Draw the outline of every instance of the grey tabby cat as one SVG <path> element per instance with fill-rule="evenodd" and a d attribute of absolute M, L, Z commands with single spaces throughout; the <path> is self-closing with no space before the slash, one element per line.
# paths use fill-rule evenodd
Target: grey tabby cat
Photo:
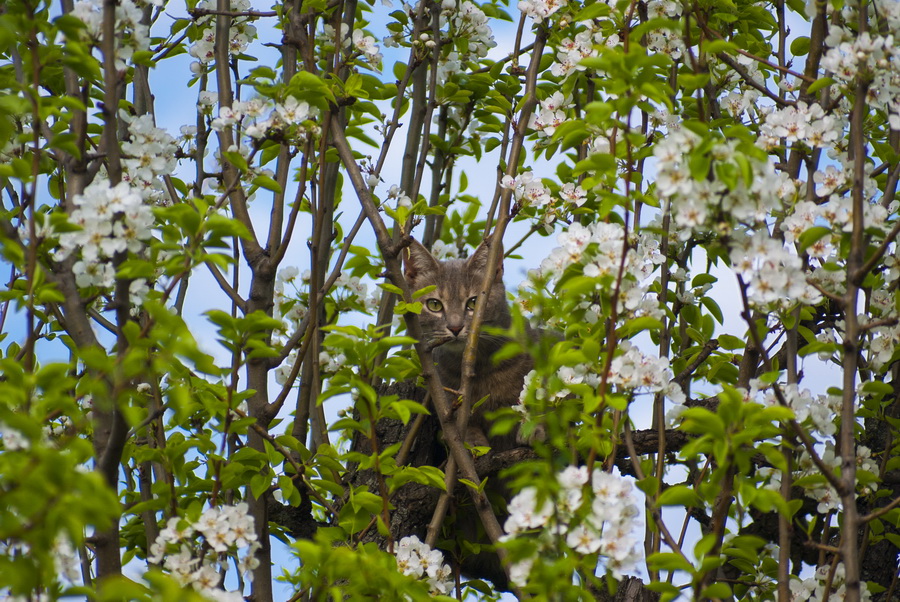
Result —
<path fill-rule="evenodd" d="M 413 240 L 404 254 L 405 275 L 413 291 L 433 285 L 437 288 L 424 296 L 420 320 L 426 345 L 433 350 L 433 357 L 442 386 L 455 392 L 461 389 L 462 359 L 469 332 L 469 328 L 486 270 L 491 241 L 485 240 L 467 260 L 438 261 L 420 242 Z M 525 376 L 534 366 L 529 354 L 523 354 L 495 363 L 492 357 L 509 339 L 481 330 L 479 334 L 472 386 L 472 404 L 487 396 L 487 400 L 479 406 L 470 418 L 466 441 L 473 445 L 490 445 L 494 451 L 502 451 L 516 447 L 516 432 L 488 439 L 489 425 L 484 413 L 517 404 Z M 501 263 L 487 297 L 483 327 L 510 328 L 511 317 L 502 277 L 503 269 Z M 537 332 L 528 332 L 533 339 Z"/>

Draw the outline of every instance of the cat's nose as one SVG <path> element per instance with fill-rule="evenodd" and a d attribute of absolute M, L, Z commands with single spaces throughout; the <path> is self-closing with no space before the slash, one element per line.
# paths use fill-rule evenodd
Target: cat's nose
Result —
<path fill-rule="evenodd" d="M 463 327 L 464 326 L 449 326 L 448 324 L 447 328 L 453 333 L 453 335 L 458 337 Z"/>

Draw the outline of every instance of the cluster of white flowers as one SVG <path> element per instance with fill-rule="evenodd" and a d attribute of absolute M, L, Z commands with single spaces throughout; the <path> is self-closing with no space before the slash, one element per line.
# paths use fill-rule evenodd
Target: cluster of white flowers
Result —
<path fill-rule="evenodd" d="M 327 375 L 332 375 L 346 365 L 347 359 L 344 353 L 324 350 L 319 353 L 319 364 L 321 373 Z"/>
<path fill-rule="evenodd" d="M 6 423 L 0 421 L 0 442 L 4 451 L 26 451 L 31 449 L 32 441 L 26 434 Z M 72 419 L 68 416 L 63 415 L 49 421 L 42 426 L 41 433 L 41 443 L 47 445 L 53 445 L 54 440 L 64 436 L 69 432 L 73 424 Z"/>
<path fill-rule="evenodd" d="M 657 18 L 663 19 L 670 18 L 677 18 L 681 16 L 683 11 L 681 3 L 674 0 L 650 0 L 647 4 L 647 8 L 648 18 L 652 19 Z"/>
<path fill-rule="evenodd" d="M 888 365 L 895 352 L 900 346 L 900 324 L 896 325 L 890 325 L 878 326 L 872 329 L 873 336 L 868 349 L 869 361 L 875 369 L 881 369 Z"/>
<path fill-rule="evenodd" d="M 647 36 L 647 49 L 653 51 L 667 55 L 674 60 L 680 59 L 685 51 L 685 45 L 680 34 L 666 29 L 660 29 L 649 32 Z M 682 4 L 671 0 L 651 0 L 647 5 L 648 17 L 653 18 L 678 20 L 682 14 Z"/>
<path fill-rule="evenodd" d="M 329 50 L 336 47 L 335 44 L 338 43 L 340 48 L 345 49 L 349 49 L 351 43 L 351 39 L 349 26 L 345 23 L 340 23 L 340 34 L 336 35 L 335 29 L 328 23 L 324 23 L 322 30 L 316 34 L 316 45 L 323 47 L 323 49 Z"/>
<path fill-rule="evenodd" d="M 802 389 L 796 384 L 782 384 L 779 387 L 782 397 L 794 413 L 796 420 L 808 428 L 809 432 L 819 440 L 823 442 L 824 448 L 819 454 L 823 462 L 835 470 L 841 466 L 841 457 L 836 455 L 833 438 L 837 430 L 835 417 L 839 416 L 842 403 L 841 397 L 836 395 L 816 395 L 808 389 Z M 823 480 L 814 482 L 807 487 L 806 494 L 818 503 L 817 510 L 820 514 L 840 509 L 840 497 L 835 489 Z M 746 401 L 758 401 L 768 406 L 780 405 L 773 385 L 754 379 L 750 382 L 750 390 L 744 392 Z M 867 446 L 858 445 L 856 463 L 859 470 L 868 472 L 877 477 L 880 475 L 880 469 Z M 808 453 L 804 448 L 793 474 L 794 480 L 809 476 L 820 474 L 819 468 L 814 464 Z M 770 467 L 761 468 L 757 476 L 763 479 L 764 486 L 776 491 L 780 490 L 782 477 L 781 471 Z M 860 396 L 864 395 L 862 382 L 858 392 Z"/>
<path fill-rule="evenodd" d="M 200 38 L 191 45 L 188 53 L 199 61 L 191 65 L 193 73 L 200 73 L 215 57 L 215 41 L 216 31 L 215 20 L 212 15 L 206 15 L 197 19 L 195 23 L 197 28 L 202 31 Z M 229 52 L 234 55 L 243 53 L 257 34 L 256 26 L 252 25 L 253 17 L 241 15 L 232 18 L 230 27 Z M 252 7 L 250 0 L 231 0 L 230 9 L 233 13 L 244 13 L 250 11 Z M 215 0 L 201 0 L 195 7 L 199 10 L 217 10 L 217 4 Z"/>
<path fill-rule="evenodd" d="M 68 536 L 61 533 L 54 538 L 50 552 L 55 570 L 58 577 L 57 583 L 80 585 L 82 580 L 81 561 L 77 552 Z M 0 553 L 6 558 L 13 558 L 19 556 L 29 556 L 33 554 L 32 547 L 27 543 L 13 539 L 0 540 Z M 28 596 L 12 596 L 6 588 L 7 583 L 0 583 L 0 599 L 4 602 L 50 602 L 51 598 L 46 592 L 54 588 L 48 587 L 37 595 L 33 593 Z"/>
<path fill-rule="evenodd" d="M 816 103 L 808 104 L 800 100 L 795 104 L 779 109 L 769 106 L 759 108 L 766 118 L 760 127 L 760 136 L 757 143 L 760 147 L 769 150 L 777 149 L 784 141 L 788 143 L 800 142 L 816 148 L 826 148 L 831 146 L 841 137 L 844 126 L 843 121 L 831 114 L 826 114 L 822 107 Z"/>
<path fill-rule="evenodd" d="M 351 300 L 360 306 L 364 311 L 371 312 L 378 308 L 379 300 L 379 296 L 377 292 L 372 295 L 368 295 L 368 285 L 359 278 L 342 272 L 335 282 L 335 289 L 338 300 Z"/>
<path fill-rule="evenodd" d="M 830 565 L 826 564 L 818 567 L 813 577 L 805 579 L 795 576 L 791 576 L 790 587 L 790 600 L 794 602 L 826 602 L 839 602 L 845 600 L 846 596 L 845 569 L 843 563 L 838 563 L 833 577 L 829 577 Z M 871 600 L 871 594 L 868 590 L 866 581 L 860 581 L 860 601 L 865 602 Z M 830 595 L 826 600 L 825 595 L 829 582 L 831 586 Z"/>
<path fill-rule="evenodd" d="M 720 100 L 720 106 L 735 119 L 739 118 L 746 112 L 752 108 L 756 107 L 760 93 L 755 90 L 751 89 L 740 93 L 736 92 L 731 92 Z"/>
<path fill-rule="evenodd" d="M 0 443 L 5 451 L 24 451 L 30 449 L 31 445 L 31 440 L 20 431 L 5 423 L 0 420 Z"/>
<path fill-rule="evenodd" d="M 615 278 L 618 274 L 620 267 L 624 265 L 624 276 L 631 282 L 623 282 L 619 292 L 627 298 L 626 307 L 633 310 L 643 303 L 643 293 L 639 290 L 637 295 L 630 295 L 630 289 L 644 282 L 664 259 L 660 254 L 653 238 L 640 238 L 637 245 L 625 244 L 623 227 L 617 223 L 594 222 L 586 226 L 574 222 L 567 230 L 558 235 L 557 240 L 561 246 L 553 249 L 548 257 L 542 261 L 540 269 L 543 274 L 558 278 L 569 265 L 578 264 L 585 276 L 592 278 Z M 627 252 L 623 263 L 622 252 Z"/>
<path fill-rule="evenodd" d="M 826 439 L 836 432 L 834 417 L 840 412 L 841 401 L 839 397 L 828 395 L 815 395 L 808 389 L 800 389 L 797 384 L 781 384 L 779 388 L 785 400 L 794 413 L 796 420 L 801 423 L 809 421 L 813 435 L 817 433 L 822 439 Z M 750 389 L 747 395 L 747 400 L 761 400 L 763 404 L 771 406 L 779 404 L 773 386 L 754 378 L 750 383 Z"/>
<path fill-rule="evenodd" d="M 442 0 L 439 17 L 440 38 L 444 44 L 450 44 L 454 47 L 448 52 L 442 52 L 438 59 L 437 78 L 439 84 L 443 84 L 453 75 L 460 72 L 464 63 L 486 57 L 489 50 L 497 45 L 487 16 L 478 5 L 468 0 Z M 391 28 L 391 34 L 382 39 L 386 47 L 396 47 L 411 39 L 413 31 L 411 23 L 404 27 Z M 436 45 L 433 32 L 420 33 L 412 43 L 430 50 Z M 419 4 L 411 5 L 404 2 L 403 9 L 406 14 L 417 14 Z M 466 40 L 466 45 L 457 45 L 456 40 Z"/>
<path fill-rule="evenodd" d="M 407 208 L 412 208 L 412 199 L 402 190 L 397 185 L 393 185 L 389 190 L 387 196 L 388 200 L 395 200 L 394 208 L 398 209 L 402 207 Z"/>
<path fill-rule="evenodd" d="M 852 231 L 853 213 L 853 198 L 836 195 L 829 195 L 829 200 L 823 204 L 818 204 L 808 201 L 801 201 L 795 205 L 792 212 L 786 215 L 780 226 L 784 233 L 786 242 L 794 242 L 810 227 L 827 224 L 837 234 Z M 868 203 L 863 205 L 863 220 L 866 228 L 874 228 L 883 229 L 889 213 L 888 209 L 877 203 Z M 830 256 L 830 238 L 821 238 L 818 244 L 806 249 L 810 256 L 824 258 Z M 842 180 L 844 173 L 829 166 L 825 172 L 817 171 L 816 175 L 823 174 L 821 180 L 824 186 L 830 186 Z"/>
<path fill-rule="evenodd" d="M 291 351 L 285 360 L 274 370 L 274 377 L 277 384 L 281 386 L 285 385 L 297 361 L 298 354 L 296 349 Z"/>
<path fill-rule="evenodd" d="M 841 196 L 834 194 L 829 196 L 828 202 L 819 206 L 818 213 L 835 231 L 851 232 L 853 227 L 853 202 L 851 196 Z M 896 212 L 897 203 L 896 201 L 888 209 L 877 202 L 867 202 L 863 204 L 863 220 L 866 228 L 884 229 L 886 220 L 890 212 Z M 863 194 L 870 199 L 875 199 L 874 181 L 869 177 L 865 178 Z"/>
<path fill-rule="evenodd" d="M 894 46 L 895 42 L 893 35 L 881 36 L 872 36 L 868 31 L 858 35 L 838 25 L 831 25 L 826 42 L 830 47 L 822 60 L 822 68 L 832 73 L 837 80 L 844 84 L 852 84 L 858 76 L 871 81 L 867 96 L 867 104 L 870 108 L 883 110 L 888 114 L 891 129 L 900 131 L 900 98 L 897 93 L 900 88 L 900 50 Z M 894 9 L 887 12 L 898 12 Z"/>
<path fill-rule="evenodd" d="M 537 23 L 541 23 L 545 19 L 567 5 L 567 0 L 521 0 L 518 4 L 518 8 L 524 15 L 529 16 Z"/>
<path fill-rule="evenodd" d="M 166 197 L 159 177 L 173 173 L 176 167 L 176 140 L 163 129 L 155 126 L 152 115 L 132 116 L 124 111 L 120 111 L 120 118 L 127 124 L 129 139 L 121 144 L 124 171 L 123 180 L 129 182 L 133 188 L 139 191 L 145 200 L 159 203 Z"/>
<path fill-rule="evenodd" d="M 363 30 L 355 29 L 352 34 L 351 40 L 354 48 L 361 53 L 366 62 L 374 69 L 380 69 L 383 56 L 382 55 L 379 47 L 375 42 L 375 38 L 366 34 Z"/>
<path fill-rule="evenodd" d="M 115 62 L 116 69 L 123 70 L 136 51 L 147 50 L 150 42 L 149 27 L 141 23 L 143 16 L 142 10 L 131 0 L 120 0 L 116 5 L 115 9 L 117 38 Z M 103 16 L 103 0 L 79 0 L 74 3 L 71 15 L 81 20 L 86 26 L 86 32 L 92 41 L 99 42 L 101 35 L 101 31 Z"/>
<path fill-rule="evenodd" d="M 431 253 L 436 259 L 440 260 L 459 259 L 459 248 L 455 245 L 443 243 L 445 242 L 438 240 L 432 244 Z"/>
<path fill-rule="evenodd" d="M 566 182 L 562 187 L 560 191 L 560 196 L 563 201 L 578 207 L 582 206 L 587 201 L 587 193 L 582 187 L 570 182 Z"/>
<path fill-rule="evenodd" d="M 272 105 L 260 98 L 255 98 L 248 101 L 234 101 L 231 107 L 220 107 L 219 116 L 211 121 L 211 127 L 218 131 L 230 126 L 239 125 L 243 126 L 245 134 L 251 138 L 262 139 L 273 130 L 279 130 L 282 134 L 290 133 L 296 142 L 304 142 L 309 135 L 317 135 L 319 131 L 318 125 L 312 122 L 318 115 L 318 109 L 304 101 L 298 101 L 294 96 L 287 96 L 283 102 Z"/>
<path fill-rule="evenodd" d="M 673 60 L 677 60 L 681 58 L 685 51 L 685 45 L 680 33 L 667 30 L 657 30 L 648 34 L 648 39 L 647 44 L 648 50 L 667 55 Z"/>
<path fill-rule="evenodd" d="M 516 201 L 525 206 L 543 207 L 547 210 L 543 218 L 548 225 L 554 220 L 560 208 L 580 207 L 587 201 L 587 192 L 579 186 L 571 182 L 564 184 L 558 193 L 558 197 L 554 197 L 552 192 L 540 179 L 536 179 L 533 173 L 529 171 L 514 177 L 506 175 L 501 178 L 500 187 L 504 189 L 512 190 Z"/>
<path fill-rule="evenodd" d="M 614 357 L 611 363 L 609 379 L 610 383 L 617 385 L 625 389 L 634 390 L 640 389 L 651 392 L 663 392 L 677 404 L 684 403 L 685 395 L 677 383 L 672 382 L 673 375 L 671 371 L 668 358 L 645 355 L 638 347 L 627 341 L 619 341 L 618 350 L 622 352 Z"/>
<path fill-rule="evenodd" d="M 254 528 L 254 518 L 249 515 L 246 502 L 235 505 L 207 509 L 194 524 L 185 518 L 171 517 L 150 548 L 149 562 L 162 565 L 182 586 L 189 586 L 208 598 L 215 600 L 239 601 L 244 599 L 240 591 L 226 592 L 221 587 L 221 572 L 227 569 L 228 556 L 238 558 L 238 569 L 248 580 L 252 580 L 252 570 L 260 563 L 255 554 L 260 547 Z M 202 542 L 198 540 L 197 536 L 202 536 Z"/>
<path fill-rule="evenodd" d="M 674 382 L 668 359 L 646 355 L 629 341 L 625 340 L 618 343 L 619 354 L 614 357 L 610 365 L 608 382 L 623 389 L 655 393 L 662 392 L 678 409 L 676 413 L 681 411 L 686 398 L 680 386 Z M 519 404 L 513 408 L 524 414 L 528 414 L 527 401 L 530 395 L 537 400 L 554 402 L 572 396 L 578 396 L 577 388 L 583 384 L 595 390 L 600 385 L 602 377 L 600 371 L 602 365 L 579 364 L 572 366 L 560 366 L 555 375 L 558 380 L 549 387 L 552 392 L 551 396 L 542 382 L 537 379 L 537 372 L 533 370 L 526 375 L 519 398 Z"/>
<path fill-rule="evenodd" d="M 278 272 L 275 284 L 274 317 L 282 321 L 281 333 L 295 334 L 308 313 L 310 271 L 306 270 L 301 274 L 296 267 L 286 266 Z M 336 311 L 361 311 L 370 313 L 376 310 L 380 301 L 378 288 L 370 296 L 369 286 L 358 277 L 342 272 L 335 281 L 332 290 L 332 298 L 336 304 Z M 346 365 L 347 357 L 339 350 L 328 346 L 329 337 L 326 337 L 325 346 L 319 353 L 320 370 L 323 375 L 333 375 Z M 280 385 L 285 385 L 297 359 L 296 349 L 290 353 L 285 360 L 275 371 L 276 382 Z M 358 338 L 350 331 L 339 333 L 341 338 Z M 281 341 L 286 342 L 286 336 L 281 334 Z"/>
<path fill-rule="evenodd" d="M 287 326 L 300 324 L 307 312 L 306 304 L 298 302 L 299 297 L 306 294 L 302 289 L 308 287 L 311 274 L 309 270 L 305 270 L 302 275 L 295 266 L 285 266 L 278 272 L 275 283 L 275 303 L 274 312 L 276 317 L 285 321 Z M 293 292 L 286 292 L 287 287 L 291 288 Z"/>
<path fill-rule="evenodd" d="M 433 595 L 447 595 L 453 590 L 455 583 L 450 566 L 444 563 L 443 554 L 438 550 L 434 550 L 419 540 L 418 536 L 409 536 L 401 539 L 395 550 L 396 562 L 401 573 L 419 579 L 425 579 Z"/>
<path fill-rule="evenodd" d="M 839 494 L 831 485 L 826 482 L 820 482 L 817 485 L 807 489 L 807 494 L 817 502 L 817 512 L 824 514 L 834 511 L 839 511 L 842 507 Z M 822 461 L 832 468 L 838 468 L 841 464 L 842 460 L 840 456 L 835 456 L 833 449 L 827 449 L 822 455 Z M 808 453 L 804 452 L 801 462 L 807 469 L 799 472 L 797 476 L 810 476 L 818 474 L 818 469 L 808 457 Z M 774 480 L 780 489 L 781 484 L 778 480 Z"/>
<path fill-rule="evenodd" d="M 565 469 L 556 476 L 560 492 L 553 498 L 544 498 L 535 487 L 525 487 L 510 502 L 508 508 L 510 514 L 504 525 L 507 540 L 532 530 L 541 530 L 537 538 L 539 549 L 538 555 L 516 564 L 511 569 L 512 580 L 516 585 L 524 586 L 533 565 L 541 555 L 550 554 L 559 548 L 561 538 L 565 538 L 565 544 L 577 554 L 599 558 L 602 566 L 616 578 L 621 578 L 623 574 L 634 570 L 640 558 L 638 547 L 638 503 L 630 480 L 596 469 L 590 475 L 586 466 L 576 467 L 572 466 Z"/>
<path fill-rule="evenodd" d="M 551 66 L 551 73 L 555 76 L 565 78 L 576 71 L 582 71 L 586 68 L 580 64 L 583 59 L 599 55 L 597 46 L 615 47 L 619 44 L 620 39 L 617 33 L 611 33 L 603 28 L 604 20 L 599 19 L 592 21 L 584 21 L 577 24 L 580 29 L 573 38 L 564 38 L 556 48 L 556 61 Z"/>
<path fill-rule="evenodd" d="M 817 481 L 812 485 L 807 486 L 805 494 L 817 502 L 817 512 L 824 514 L 840 508 L 840 497 L 836 490 L 824 481 Z M 762 481 L 762 486 L 774 491 L 780 491 L 782 479 L 782 471 L 771 467 L 764 467 L 759 469 L 757 475 Z M 820 474 L 819 469 L 814 463 L 806 450 L 802 450 L 796 469 L 792 474 L 794 479 Z M 834 445 L 828 441 L 824 450 L 819 455 L 823 463 L 832 469 L 838 469 L 841 464 L 841 458 L 834 453 Z"/>
<path fill-rule="evenodd" d="M 818 185 L 816 189 L 816 194 L 823 197 L 829 195 L 835 191 L 843 187 L 846 182 L 847 178 L 843 168 L 832 165 L 827 165 L 824 171 L 819 169 L 814 173 L 813 180 Z"/>
<path fill-rule="evenodd" d="M 150 207 L 144 203 L 140 194 L 125 181 L 111 187 L 109 180 L 99 177 L 80 194 L 74 197 L 73 202 L 76 207 L 69 216 L 69 221 L 81 229 L 60 234 L 57 259 L 64 259 L 74 252 L 80 251 L 80 256 L 73 266 L 77 285 L 81 287 L 95 286 L 112 287 L 116 273 L 110 261 L 118 252 L 138 252 L 143 248 L 144 242 L 151 237 L 154 220 Z M 142 290 L 145 285 L 144 280 L 135 280 L 132 284 L 132 293 Z"/>
<path fill-rule="evenodd" d="M 198 93 L 197 107 L 199 112 L 204 115 L 208 116 L 212 115 L 214 107 L 218 102 L 218 92 L 202 90 Z"/>
<path fill-rule="evenodd" d="M 81 570 L 81 560 L 77 552 L 67 535 L 58 535 L 54 541 L 52 551 L 53 559 L 56 572 L 61 578 L 70 583 L 78 583 L 81 579 L 82 575 Z"/>
<path fill-rule="evenodd" d="M 347 23 L 340 23 L 340 33 L 338 34 L 330 24 L 325 23 L 322 29 L 317 35 L 317 44 L 325 48 L 335 48 L 336 42 L 343 51 L 357 52 L 372 69 L 380 69 L 383 57 L 374 37 L 368 34 L 363 29 L 355 29 L 351 32 Z"/>
<path fill-rule="evenodd" d="M 609 128 L 595 133 L 589 140 L 590 154 L 612 154 L 613 143 L 618 144 L 623 140 L 627 129 L 620 127 L 615 128 Z"/>
<path fill-rule="evenodd" d="M 540 102 L 540 110 L 531 116 L 529 126 L 537 131 L 540 137 L 548 137 L 552 136 L 557 127 L 566 121 L 567 117 L 563 109 L 571 104 L 571 99 L 564 96 L 561 91 L 556 91 L 549 97 Z"/>
<path fill-rule="evenodd" d="M 457 52 L 451 53 L 458 55 L 452 59 L 448 56 L 448 62 L 456 62 L 455 70 L 451 65 L 443 67 L 444 78 L 457 71 L 461 63 L 486 57 L 489 50 L 497 45 L 486 14 L 475 4 L 468 0 L 442 0 L 439 24 L 442 30 L 446 29 L 449 40 L 463 38 L 467 40 L 467 51 L 459 56 Z"/>
<path fill-rule="evenodd" d="M 280 332 L 292 333 L 297 330 L 308 312 L 308 291 L 311 274 L 309 270 L 305 270 L 301 275 L 297 267 L 291 266 L 285 266 L 278 272 L 275 283 L 274 300 L 274 317 L 282 321 L 283 327 Z M 295 349 L 275 371 L 275 380 L 280 386 L 285 384 L 297 360 L 297 352 Z"/>
<path fill-rule="evenodd" d="M 749 287 L 748 294 L 748 301 L 758 308 L 786 308 L 797 302 L 808 305 L 816 305 L 822 300 L 822 294 L 808 282 L 802 259 L 798 256 L 792 246 L 786 245 L 770 236 L 768 231 L 762 230 L 749 237 L 736 237 L 731 250 L 732 269 L 745 278 Z"/>
<path fill-rule="evenodd" d="M 781 206 L 782 199 L 794 197 L 795 189 L 793 182 L 778 174 L 770 162 L 754 158 L 738 150 L 736 141 L 728 140 L 717 141 L 709 151 L 713 179 L 694 179 L 690 169 L 690 162 L 695 151 L 700 152 L 701 139 L 689 130 L 681 129 L 671 132 L 654 146 L 654 155 L 658 163 L 657 194 L 670 202 L 673 219 L 681 240 L 687 240 L 695 230 L 715 229 L 725 217 L 751 224 L 764 219 L 773 210 Z M 750 165 L 752 176 L 749 182 L 737 179 L 728 186 L 720 177 L 721 173 L 742 174 L 742 166 Z"/>
<path fill-rule="evenodd" d="M 533 172 L 528 171 L 514 177 L 507 175 L 502 176 L 500 184 L 501 188 L 513 190 L 516 200 L 530 206 L 544 206 L 550 204 L 553 200 L 549 189 L 543 185 L 542 180 L 535 180 Z"/>

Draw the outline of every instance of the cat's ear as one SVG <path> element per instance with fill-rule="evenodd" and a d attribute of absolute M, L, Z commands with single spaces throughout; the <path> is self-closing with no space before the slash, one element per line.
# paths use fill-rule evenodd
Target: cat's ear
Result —
<path fill-rule="evenodd" d="M 402 251 L 405 276 L 409 282 L 414 282 L 426 275 L 431 274 L 436 277 L 439 272 L 439 264 L 432 254 L 420 243 L 413 238 L 408 247 Z"/>
<path fill-rule="evenodd" d="M 468 260 L 468 266 L 482 272 L 487 269 L 489 254 L 492 244 L 492 238 L 486 238 L 479 246 Z M 503 250 L 502 241 L 498 243 L 500 246 L 500 261 L 497 270 L 496 278 L 501 279 L 503 275 Z"/>

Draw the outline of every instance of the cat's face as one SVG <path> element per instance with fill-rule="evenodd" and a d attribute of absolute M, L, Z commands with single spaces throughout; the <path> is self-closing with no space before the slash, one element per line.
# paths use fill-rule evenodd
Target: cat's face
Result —
<path fill-rule="evenodd" d="M 419 299 L 423 304 L 420 320 L 426 345 L 432 348 L 443 345 L 445 349 L 462 349 L 465 345 L 476 304 L 481 300 L 480 289 L 487 267 L 489 245 L 486 241 L 466 260 L 437 261 L 424 246 L 414 240 L 404 253 L 405 273 L 413 291 L 433 285 L 437 288 Z M 510 324 L 510 315 L 502 279 L 502 264 L 486 299 L 487 306 L 484 315 L 483 325 L 507 328 Z M 478 339 L 485 343 L 494 336 L 482 332 Z"/>

